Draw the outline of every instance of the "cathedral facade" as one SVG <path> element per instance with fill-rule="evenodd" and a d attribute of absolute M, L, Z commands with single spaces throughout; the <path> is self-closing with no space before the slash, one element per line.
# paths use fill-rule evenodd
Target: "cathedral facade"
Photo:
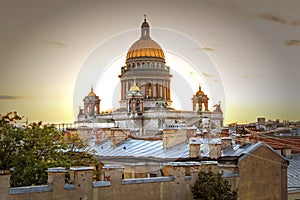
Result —
<path fill-rule="evenodd" d="M 199 86 L 199 91 L 191 98 L 191 111 L 176 110 L 172 107 L 171 92 L 170 94 L 172 76 L 170 73 L 170 67 L 166 65 L 164 52 L 160 45 L 150 37 L 150 26 L 145 17 L 141 27 L 141 36 L 129 49 L 127 53 L 125 65 L 121 67 L 121 71 L 119 76 L 121 85 L 120 91 L 121 95 L 120 104 L 119 108 L 109 113 L 100 113 L 100 98 L 94 93 L 92 87 L 89 94 L 83 99 L 84 105 L 83 109 L 79 108 L 79 113 L 77 117 L 77 122 L 90 122 L 94 123 L 109 122 L 114 122 L 116 127 L 129 129 L 142 135 L 150 135 L 155 134 L 161 129 L 169 127 L 187 127 L 192 126 L 202 128 L 205 120 L 209 129 L 223 126 L 223 114 L 220 105 L 214 105 L 215 109 L 211 112 L 208 108 L 208 103 L 209 99 Z"/>

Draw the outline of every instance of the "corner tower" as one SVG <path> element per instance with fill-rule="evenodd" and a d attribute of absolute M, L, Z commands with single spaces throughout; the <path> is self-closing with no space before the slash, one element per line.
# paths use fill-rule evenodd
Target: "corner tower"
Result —
<path fill-rule="evenodd" d="M 99 96 L 96 95 L 93 90 L 93 87 L 91 87 L 91 89 L 89 93 L 83 100 L 84 104 L 84 108 L 83 109 L 79 108 L 79 113 L 77 117 L 78 119 L 78 121 L 85 121 L 91 119 L 95 119 L 100 113 L 100 100 Z"/>
<path fill-rule="evenodd" d="M 170 75 L 170 68 L 166 65 L 164 52 L 158 43 L 151 39 L 150 34 L 150 26 L 146 19 L 146 15 L 141 26 L 141 35 L 139 39 L 130 47 L 127 53 L 125 66 L 121 67 L 121 73 L 119 76 L 121 83 L 121 94 L 120 107 L 124 109 L 126 108 L 126 95 L 134 84 L 134 78 L 136 82 L 136 84 L 140 89 L 142 95 L 143 93 L 144 105 L 144 110 L 150 110 L 156 108 L 156 101 L 163 101 L 167 103 L 171 107 L 170 82 L 172 75 Z"/>

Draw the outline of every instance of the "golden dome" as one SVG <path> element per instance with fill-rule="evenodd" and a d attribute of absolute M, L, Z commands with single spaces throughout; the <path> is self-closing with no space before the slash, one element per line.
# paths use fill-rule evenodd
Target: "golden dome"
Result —
<path fill-rule="evenodd" d="M 196 92 L 196 96 L 205 95 L 203 91 L 201 90 L 201 86 L 199 86 L 199 90 Z"/>
<path fill-rule="evenodd" d="M 164 52 L 163 51 L 159 44 L 150 38 L 150 27 L 145 17 L 143 24 L 142 22 L 141 31 L 141 38 L 134 43 L 130 48 L 127 54 L 126 59 L 127 60 L 128 59 L 142 57 L 153 57 L 160 58 L 164 60 L 165 60 Z"/>
<path fill-rule="evenodd" d="M 93 91 L 93 87 L 91 87 L 91 90 L 89 94 L 87 95 L 90 96 L 96 96 L 96 95 Z"/>
<path fill-rule="evenodd" d="M 159 44 L 154 41 L 150 38 L 148 39 L 140 39 L 133 44 L 130 48 L 127 54 L 126 59 L 138 57 L 156 57 L 160 58 L 165 59 L 164 53 Z"/>

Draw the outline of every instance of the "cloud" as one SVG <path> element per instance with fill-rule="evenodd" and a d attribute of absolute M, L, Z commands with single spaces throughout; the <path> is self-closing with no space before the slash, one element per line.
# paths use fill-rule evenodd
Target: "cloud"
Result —
<path fill-rule="evenodd" d="M 287 20 L 281 16 L 277 15 L 279 14 L 274 14 L 267 13 L 259 15 L 260 18 L 263 19 L 279 23 L 284 24 L 288 23 L 287 22 Z"/>
<path fill-rule="evenodd" d="M 296 26 L 300 25 L 300 20 L 293 20 L 291 23 L 292 26 Z"/>
<path fill-rule="evenodd" d="M 280 14 L 270 13 L 263 13 L 265 14 L 261 14 L 258 16 L 262 19 L 272 21 L 278 23 L 285 24 L 289 24 L 293 26 L 297 26 L 300 25 L 300 20 L 295 19 L 290 21 L 282 16 L 278 15 Z"/>
<path fill-rule="evenodd" d="M 21 98 L 19 96 L 5 95 L 0 95 L 0 100 L 2 99 L 6 100 L 13 99 Z"/>
<path fill-rule="evenodd" d="M 196 48 L 193 50 L 206 51 L 214 51 L 214 49 L 209 47 L 203 47 L 201 48 Z"/>
<path fill-rule="evenodd" d="M 210 74 L 204 73 L 201 74 L 204 76 L 209 77 L 214 77 Z"/>
<path fill-rule="evenodd" d="M 292 39 L 294 40 L 287 40 L 286 43 L 287 46 L 300 46 L 300 40 Z"/>
<path fill-rule="evenodd" d="M 46 40 L 43 42 L 47 42 L 46 43 L 60 47 L 65 47 L 68 45 L 65 43 L 51 40 Z"/>

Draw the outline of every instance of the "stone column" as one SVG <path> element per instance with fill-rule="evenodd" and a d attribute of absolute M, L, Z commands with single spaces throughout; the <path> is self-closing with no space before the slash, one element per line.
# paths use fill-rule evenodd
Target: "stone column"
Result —
<path fill-rule="evenodd" d="M 158 81 L 157 86 L 157 97 L 160 98 L 161 96 L 161 91 L 160 93 L 161 89 L 161 87 L 160 89 L 161 85 Z"/>
<path fill-rule="evenodd" d="M 54 168 L 48 168 L 48 184 L 51 188 L 52 187 L 53 192 L 49 193 L 51 195 L 51 199 L 64 199 L 64 192 L 65 178 L 65 174 L 67 171 L 65 168 L 61 167 L 58 167 Z"/>
<path fill-rule="evenodd" d="M 156 83 L 152 83 L 152 98 L 157 98 L 157 95 L 156 90 L 157 92 L 156 87 Z"/>
<path fill-rule="evenodd" d="M 161 82 L 160 89 L 160 97 L 163 98 L 163 82 Z"/>
<path fill-rule="evenodd" d="M 144 83 L 143 86 L 139 89 L 141 89 L 142 93 L 144 96 L 145 98 L 146 92 L 146 87 Z"/>
<path fill-rule="evenodd" d="M 162 89 L 162 98 L 165 99 L 165 87 L 163 82 Z"/>
<path fill-rule="evenodd" d="M 158 82 L 156 82 L 155 87 L 156 98 L 159 98 L 159 86 Z"/>
<path fill-rule="evenodd" d="M 124 88 L 122 87 L 124 87 L 123 82 L 122 80 L 121 83 L 121 101 L 123 98 L 123 92 Z"/>
<path fill-rule="evenodd" d="M 196 111 L 196 106 L 195 97 L 193 95 L 192 102 L 192 107 L 193 109 L 191 110 Z"/>
<path fill-rule="evenodd" d="M 185 178 L 186 170 L 186 166 L 173 166 L 173 175 L 175 179 L 174 181 L 173 192 L 174 198 L 172 199 L 188 199 L 190 191 L 190 188 L 188 184 L 186 184 Z"/>
<path fill-rule="evenodd" d="M 208 111 L 208 101 L 206 100 L 204 104 L 205 106 L 205 111 Z"/>
<path fill-rule="evenodd" d="M 8 170 L 0 170 L 0 199 L 9 199 L 10 182 L 10 171 Z"/>
<path fill-rule="evenodd" d="M 103 169 L 105 170 L 105 176 L 111 177 L 110 178 L 111 186 L 116 187 L 118 187 L 122 185 L 123 174 L 124 172 L 124 167 L 123 165 L 113 164 L 111 165 L 104 165 Z"/>
<path fill-rule="evenodd" d="M 103 169 L 105 170 L 105 176 L 108 177 L 109 177 L 111 190 L 110 197 L 110 199 L 119 199 L 121 198 L 119 197 L 124 195 L 122 189 L 122 182 L 124 170 L 124 165 L 112 164 L 110 165 L 104 165 Z M 100 192 L 100 197 L 101 195 L 101 190 Z"/>
<path fill-rule="evenodd" d="M 126 94 L 127 93 L 129 89 L 128 90 L 128 86 L 129 84 L 127 79 L 125 82 L 125 86 L 124 97 L 125 100 Z"/>
<path fill-rule="evenodd" d="M 170 100 L 170 95 L 171 97 L 170 92 L 170 83 L 171 82 L 167 81 L 167 100 Z"/>
<path fill-rule="evenodd" d="M 70 170 L 73 171 L 76 190 L 77 195 L 78 199 L 92 199 L 93 197 L 93 184 L 92 186 L 93 179 L 93 175 L 94 167 L 90 166 L 86 167 L 71 167 Z"/>
<path fill-rule="evenodd" d="M 124 100 L 125 98 L 126 84 L 125 80 L 124 82 L 123 80 L 123 87 L 122 94 L 122 98 L 120 99 Z"/>

